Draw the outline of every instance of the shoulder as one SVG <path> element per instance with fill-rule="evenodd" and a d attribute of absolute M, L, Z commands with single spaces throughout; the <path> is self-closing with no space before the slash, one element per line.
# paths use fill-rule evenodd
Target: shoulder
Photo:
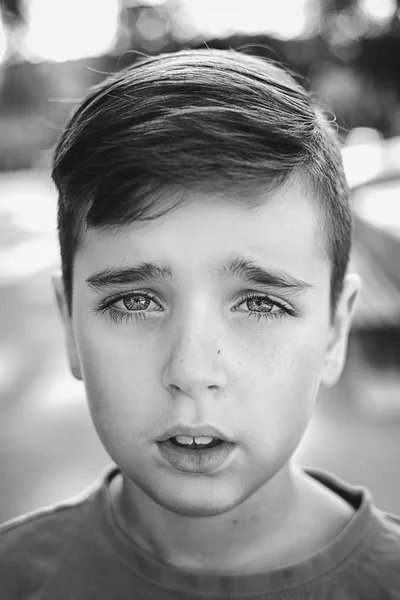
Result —
<path fill-rule="evenodd" d="M 68 535 L 77 524 L 81 517 L 83 500 L 78 500 L 72 499 L 28 513 L 10 520 L 0 525 L 0 564 L 18 548 L 19 552 L 23 549 L 33 549 L 37 546 L 47 542 L 65 543 L 65 537 L 58 535 L 63 533 Z M 57 532 L 57 538 L 53 537 Z"/>
<path fill-rule="evenodd" d="M 376 558 L 392 558 L 395 562 L 399 570 L 399 579 L 400 577 L 400 516 L 384 512 L 376 508 L 372 508 L 373 520 L 373 525 L 371 531 L 371 539 L 376 552 Z"/>
<path fill-rule="evenodd" d="M 0 598 L 6 600 L 38 598 L 40 593 L 46 588 L 47 584 L 59 576 L 60 572 L 76 553 L 79 547 L 84 552 L 85 542 L 90 536 L 92 521 L 96 511 L 98 493 L 103 482 L 97 479 L 91 486 L 75 497 L 29 513 L 13 519 L 0 526 Z"/>
<path fill-rule="evenodd" d="M 400 517 L 380 510 L 374 504 L 369 490 L 360 486 L 351 485 L 328 472 L 315 469 L 307 469 L 308 473 L 326 486 L 349 504 L 354 511 L 351 520 L 346 524 L 346 514 L 343 522 L 344 528 L 328 547 L 325 554 L 326 564 L 330 564 L 327 578 L 343 591 L 341 598 L 356 597 L 368 600 L 400 598 Z M 327 580 L 323 577 L 323 585 L 327 585 Z"/>
<path fill-rule="evenodd" d="M 8 521 L 0 527 L 0 597 L 7 593 L 6 598 L 27 598 L 34 597 L 34 592 L 40 590 L 44 583 L 52 577 L 61 561 L 75 541 L 77 533 L 82 524 L 83 510 L 83 501 L 71 501 L 62 503 L 36 511 Z"/>
<path fill-rule="evenodd" d="M 354 571 L 358 580 L 358 585 L 362 587 L 366 598 L 400 598 L 400 518 L 373 507 L 371 510 L 372 516 L 371 526 L 360 547 L 355 550 L 352 561 L 357 567 Z"/>

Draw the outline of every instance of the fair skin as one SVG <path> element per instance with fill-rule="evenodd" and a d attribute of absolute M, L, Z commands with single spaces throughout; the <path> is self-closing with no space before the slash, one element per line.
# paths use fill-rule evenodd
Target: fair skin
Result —
<path fill-rule="evenodd" d="M 56 296 L 65 327 L 72 373 L 85 383 L 91 414 L 101 441 L 123 474 L 113 482 L 111 492 L 115 517 L 134 543 L 162 562 L 176 567 L 218 572 L 248 572 L 285 566 L 306 558 L 329 543 L 351 519 L 353 511 L 347 503 L 290 462 L 303 435 L 321 385 L 333 385 L 343 371 L 348 334 L 360 281 L 356 275 L 347 275 L 333 323 L 329 317 L 330 264 L 317 239 L 318 221 L 316 210 L 302 185 L 296 182 L 268 194 L 265 202 L 252 210 L 217 196 L 186 192 L 185 202 L 177 209 L 150 223 L 136 223 L 113 232 L 89 230 L 74 263 L 72 318 L 68 315 L 61 277 L 54 277 Z M 158 440 L 175 424 L 195 425 L 212 424 L 233 441 L 234 450 L 222 467 L 208 473 L 190 473 L 174 468 L 160 455 Z M 118 269 L 135 266 L 142 261 L 171 269 L 174 280 L 152 278 L 139 282 L 111 283 L 107 288 L 90 286 L 86 280 L 105 268 Z M 285 289 L 274 283 L 249 283 L 241 273 L 217 278 L 215 269 L 237 257 L 251 261 L 265 270 L 291 277 L 293 286 Z M 112 301 L 118 323 L 105 311 L 94 310 L 119 293 L 127 298 Z M 133 312 L 145 317 L 135 320 Z"/>

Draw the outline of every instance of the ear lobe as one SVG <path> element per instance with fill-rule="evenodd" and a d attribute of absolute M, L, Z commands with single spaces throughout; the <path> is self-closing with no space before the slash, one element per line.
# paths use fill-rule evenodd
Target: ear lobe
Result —
<path fill-rule="evenodd" d="M 58 273 L 51 278 L 59 313 L 61 317 L 66 338 L 67 352 L 71 371 L 74 377 L 79 380 L 83 380 L 76 342 L 72 325 L 72 319 L 68 312 L 68 305 L 61 273 Z"/>
<path fill-rule="evenodd" d="M 346 361 L 349 334 L 356 307 L 356 302 L 361 285 L 361 280 L 359 276 L 355 274 L 350 274 L 345 277 L 342 294 L 339 300 L 330 333 L 330 338 L 325 356 L 321 379 L 321 385 L 328 387 L 335 385 L 341 376 Z"/>

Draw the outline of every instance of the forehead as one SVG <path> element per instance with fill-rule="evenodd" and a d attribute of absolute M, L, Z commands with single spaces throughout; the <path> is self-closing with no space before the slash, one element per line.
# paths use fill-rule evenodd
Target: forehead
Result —
<path fill-rule="evenodd" d="M 179 273 L 196 273 L 199 277 L 203 270 L 212 271 L 214 266 L 235 255 L 263 263 L 265 267 L 284 270 L 298 277 L 309 277 L 320 269 L 329 271 L 328 255 L 321 251 L 319 243 L 320 227 L 317 209 L 311 195 L 299 181 L 270 192 L 264 192 L 247 202 L 245 197 L 239 203 L 237 194 L 234 200 L 230 195 L 186 191 L 182 196 L 179 207 L 151 221 L 137 222 L 110 230 L 90 229 L 85 235 L 84 242 L 77 256 L 77 262 L 84 261 L 87 268 L 93 270 L 115 266 L 129 266 L 132 262 L 144 261 L 171 265 L 173 271 Z M 165 197 L 158 200 L 170 204 L 173 198 L 165 191 Z"/>

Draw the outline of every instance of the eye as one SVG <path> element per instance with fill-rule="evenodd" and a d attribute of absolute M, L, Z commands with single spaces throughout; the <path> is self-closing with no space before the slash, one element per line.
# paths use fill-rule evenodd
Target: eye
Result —
<path fill-rule="evenodd" d="M 113 303 L 114 308 L 117 308 L 121 310 L 136 311 L 144 311 L 148 309 L 151 303 L 155 304 L 154 300 L 149 294 L 141 293 L 137 293 L 122 297 L 119 301 Z M 159 310 L 159 305 L 156 305 L 156 310 Z M 122 306 L 117 307 L 118 303 Z"/>
<path fill-rule="evenodd" d="M 279 309 L 278 305 L 273 302 L 269 297 L 253 297 L 246 299 L 245 303 L 247 307 L 250 311 L 261 312 L 269 312 L 267 313 L 276 312 L 274 309 Z"/>
<path fill-rule="evenodd" d="M 249 317 L 272 319 L 275 318 L 283 318 L 289 316 L 297 316 L 297 311 L 289 304 L 282 300 L 266 294 L 258 294 L 253 293 L 242 296 L 239 303 L 235 306 L 234 311 L 237 312 L 243 312 Z"/>
<path fill-rule="evenodd" d="M 152 313 L 163 312 L 164 310 L 156 296 L 149 292 L 140 291 L 121 294 L 105 299 L 95 310 L 95 312 L 108 315 L 114 322 L 119 323 L 123 321 L 135 320 L 137 321 L 146 319 Z"/>

